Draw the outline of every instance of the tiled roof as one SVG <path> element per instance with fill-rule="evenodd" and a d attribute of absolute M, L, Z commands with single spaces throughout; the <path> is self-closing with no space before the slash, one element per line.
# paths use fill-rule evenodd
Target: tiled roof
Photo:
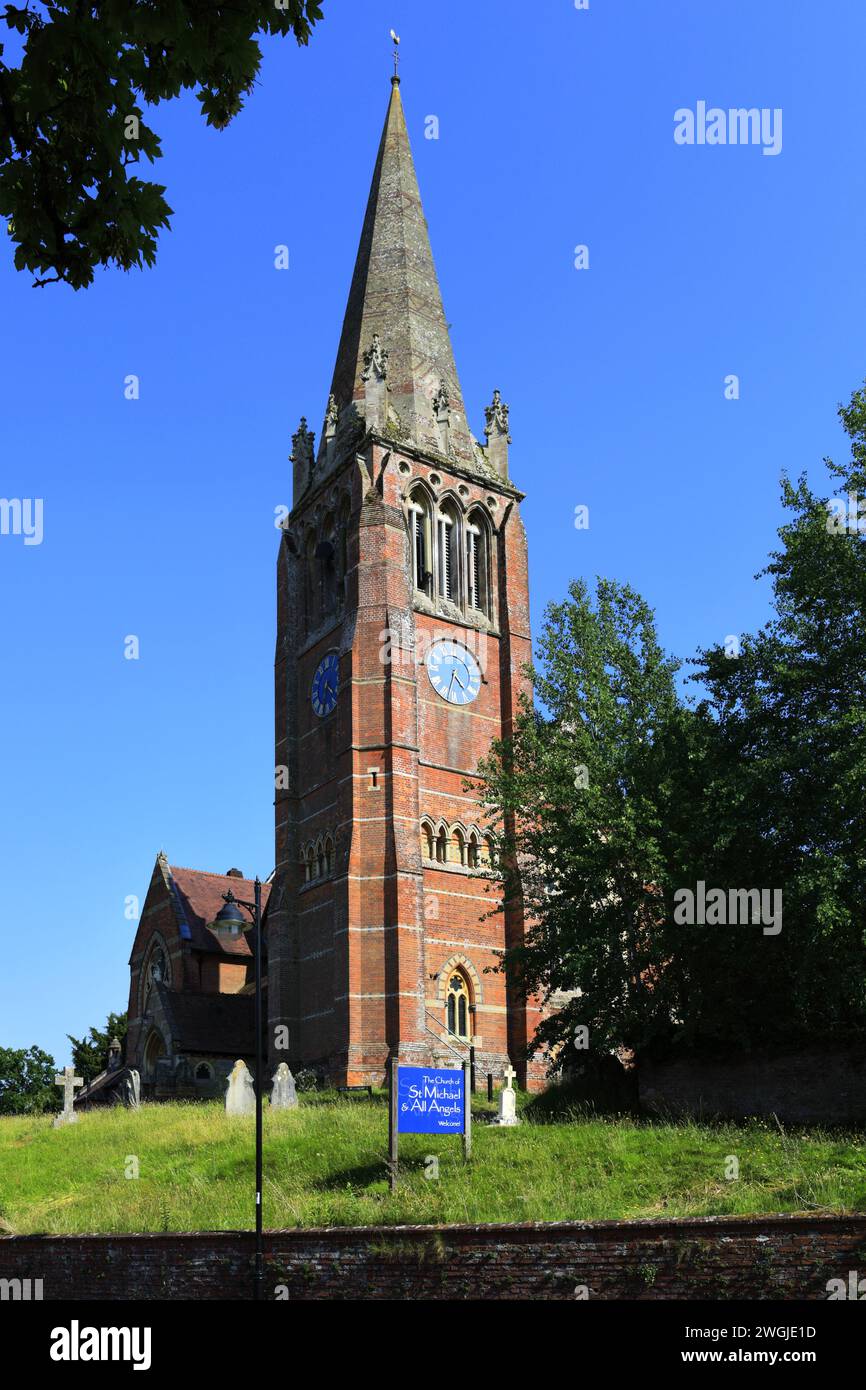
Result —
<path fill-rule="evenodd" d="M 170 865 L 167 870 L 170 874 L 175 908 L 182 937 L 191 941 L 195 949 L 248 957 L 252 955 L 252 948 L 248 933 L 239 933 L 236 937 L 226 932 L 218 935 L 208 929 L 224 904 L 222 895 L 230 889 L 237 898 L 252 902 L 254 898 L 254 881 L 225 874 L 219 874 Z M 264 914 L 271 888 L 270 883 L 262 883 L 262 905 Z"/>

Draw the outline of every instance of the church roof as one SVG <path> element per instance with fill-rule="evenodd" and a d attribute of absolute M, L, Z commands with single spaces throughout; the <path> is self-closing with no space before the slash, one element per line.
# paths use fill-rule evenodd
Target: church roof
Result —
<path fill-rule="evenodd" d="M 246 957 L 251 956 L 252 950 L 248 935 L 240 931 L 236 937 L 224 932 L 218 936 L 208 929 L 224 905 L 223 894 L 230 889 L 238 898 L 252 902 L 254 898 L 254 882 L 231 874 L 220 874 L 168 865 L 175 911 L 182 937 L 190 941 L 193 948 Z M 263 916 L 270 893 L 271 883 L 262 883 Z"/>
<path fill-rule="evenodd" d="M 441 450 L 433 403 L 444 382 L 450 406 L 450 446 L 457 458 L 471 468 L 477 463 L 469 430 L 411 152 L 398 79 L 394 78 L 367 206 L 338 350 L 331 391 L 340 412 L 353 401 L 358 410 L 363 410 L 365 358 L 375 334 L 388 355 L 387 378 L 390 403 L 400 420 L 401 434 L 421 449 Z"/>

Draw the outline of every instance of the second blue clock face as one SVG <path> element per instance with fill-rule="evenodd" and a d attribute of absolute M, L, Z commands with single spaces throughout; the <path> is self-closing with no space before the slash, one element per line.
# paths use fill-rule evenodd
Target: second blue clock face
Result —
<path fill-rule="evenodd" d="M 322 659 L 315 672 L 311 688 L 311 701 L 314 712 L 319 717 L 323 717 L 331 713 L 336 706 L 339 689 L 339 659 L 336 652 L 331 652 Z"/>
<path fill-rule="evenodd" d="M 457 705 L 465 705 L 474 701 L 480 691 L 481 679 L 479 667 L 473 655 L 461 644 L 451 641 L 438 641 L 431 646 L 427 658 L 427 668 L 430 681 L 437 693 L 450 703 Z"/>

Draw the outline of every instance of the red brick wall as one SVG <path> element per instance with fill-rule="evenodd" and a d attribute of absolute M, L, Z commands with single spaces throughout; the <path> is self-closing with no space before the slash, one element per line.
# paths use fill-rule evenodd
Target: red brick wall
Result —
<path fill-rule="evenodd" d="M 866 1217 L 815 1216 L 671 1221 L 299 1230 L 265 1233 L 265 1298 L 364 1300 L 520 1299 L 571 1301 L 575 1299 L 827 1300 L 827 1280 L 866 1274 Z M 253 1237 L 230 1232 L 70 1237 L 26 1236 L 0 1238 L 0 1278 L 42 1279 L 44 1300 L 246 1300 L 252 1297 Z"/>

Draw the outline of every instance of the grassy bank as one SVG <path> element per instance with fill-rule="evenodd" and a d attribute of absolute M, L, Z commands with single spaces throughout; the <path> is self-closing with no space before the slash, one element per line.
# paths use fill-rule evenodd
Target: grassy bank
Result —
<path fill-rule="evenodd" d="M 401 1137 L 401 1182 L 397 1195 L 389 1195 L 384 1166 L 388 1115 L 383 1096 L 372 1103 L 306 1095 L 297 1111 L 265 1113 L 264 1221 L 267 1227 L 428 1222 L 543 1221 L 866 1209 L 866 1162 L 860 1138 L 819 1133 L 785 1134 L 772 1122 L 741 1126 L 645 1124 L 634 1120 L 568 1117 L 554 1124 L 524 1123 L 511 1131 L 476 1123 L 472 1163 L 465 1167 L 458 1140 L 411 1136 Z M 229 1119 L 220 1103 L 143 1106 L 137 1113 L 120 1109 L 83 1115 L 77 1125 L 54 1130 L 50 1118 L 0 1118 L 0 1233 L 66 1233 L 248 1228 L 252 1222 L 253 1119 Z M 426 1155 L 439 1158 L 439 1180 L 424 1177 Z M 730 1155 L 739 1160 L 739 1180 L 725 1178 Z M 480 1103 L 477 1118 L 481 1122 L 487 1105 Z"/>

